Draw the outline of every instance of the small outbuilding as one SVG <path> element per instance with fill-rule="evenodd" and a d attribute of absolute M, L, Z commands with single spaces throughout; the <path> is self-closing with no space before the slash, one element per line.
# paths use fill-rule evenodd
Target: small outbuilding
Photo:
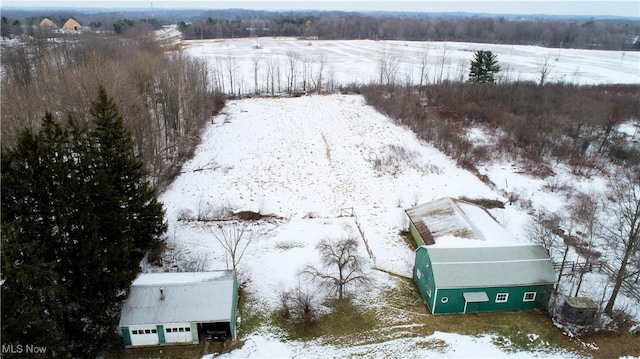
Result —
<path fill-rule="evenodd" d="M 551 261 L 544 248 L 539 245 L 513 245 L 497 247 L 456 247 L 446 248 L 430 246 L 421 246 L 416 250 L 413 277 L 432 314 L 448 314 L 543 308 L 547 306 L 556 281 L 556 277 Z"/>
<path fill-rule="evenodd" d="M 208 330 L 224 331 L 227 337 L 236 338 L 236 316 L 238 297 L 238 286 L 235 271 L 226 270 L 224 271 L 168 273 L 142 273 L 132 284 L 129 295 L 123 308 L 119 325 L 125 347 L 160 345 L 182 343 L 198 343 L 201 337 Z"/>
<path fill-rule="evenodd" d="M 580 325 L 589 325 L 594 323 L 596 319 L 598 310 L 598 305 L 591 299 L 587 297 L 567 297 L 562 308 L 562 317 L 568 322 Z"/>

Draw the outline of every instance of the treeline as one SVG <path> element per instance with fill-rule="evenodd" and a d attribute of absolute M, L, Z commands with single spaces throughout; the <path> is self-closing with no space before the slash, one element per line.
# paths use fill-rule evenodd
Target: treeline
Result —
<path fill-rule="evenodd" d="M 312 37 L 341 40 L 362 39 L 415 41 L 451 41 L 533 45 L 552 47 L 618 50 L 640 50 L 640 22 L 616 20 L 561 20 L 507 19 L 503 17 L 404 17 L 352 15 L 322 16 L 322 12 L 307 15 L 292 13 L 284 14 L 259 12 L 260 17 L 248 16 L 229 19 L 223 17 L 218 13 L 209 12 L 195 19 L 190 24 L 180 23 L 184 39 L 203 39 L 274 36 L 299 37 Z"/>
<path fill-rule="evenodd" d="M 550 158 L 570 165 L 575 172 L 587 174 L 591 171 L 603 169 L 603 158 L 626 167 L 638 167 L 640 163 L 640 148 L 627 141 L 614 129 L 623 122 L 640 119 L 640 87 L 632 85 L 581 86 L 561 83 L 540 85 L 520 82 L 495 84 L 491 85 L 462 82 L 443 82 L 418 88 L 413 87 L 375 85 L 364 86 L 361 91 L 368 103 L 397 121 L 411 128 L 416 134 L 456 160 L 463 166 L 477 173 L 476 165 L 500 157 L 523 161 L 533 174 L 544 175 L 552 172 L 546 165 Z M 493 142 L 482 141 L 471 137 L 468 130 L 472 125 L 481 127 L 495 135 Z"/>
<path fill-rule="evenodd" d="M 54 42 L 36 38 L 22 44 L 3 48 L 2 63 L 4 74 L 2 78 L 2 96 L 1 131 L 4 147 L 13 145 L 17 135 L 24 126 L 35 129 L 40 125 L 40 120 L 46 111 L 51 111 L 58 119 L 70 115 L 77 121 L 89 124 L 88 116 L 91 99 L 95 97 L 97 85 L 102 84 L 118 105 L 125 120 L 125 126 L 133 135 L 135 152 L 142 156 L 156 181 L 164 182 L 171 180 L 171 176 L 199 142 L 199 133 L 204 123 L 224 105 L 224 98 L 213 91 L 209 84 L 207 67 L 204 62 L 184 55 L 177 49 L 167 54 L 153 39 L 148 31 L 129 31 L 125 37 L 88 33 Z"/>

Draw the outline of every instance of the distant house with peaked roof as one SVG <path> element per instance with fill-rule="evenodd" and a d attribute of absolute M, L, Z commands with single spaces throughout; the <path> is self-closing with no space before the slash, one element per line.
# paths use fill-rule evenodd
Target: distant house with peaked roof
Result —
<path fill-rule="evenodd" d="M 63 30 L 72 31 L 78 31 L 82 30 L 82 26 L 75 20 L 73 18 L 69 18 L 65 23 L 62 28 Z"/>
<path fill-rule="evenodd" d="M 52 30 L 58 29 L 58 27 L 54 22 L 47 18 L 44 18 L 40 23 L 39 25 L 41 29 L 42 28 Z"/>
<path fill-rule="evenodd" d="M 226 270 L 222 271 L 167 273 L 142 273 L 132 284 L 129 295 L 123 308 L 119 325 L 125 347 L 145 346 L 184 343 L 198 343 L 201 335 L 208 329 L 224 330 L 230 338 L 236 338 L 236 316 L 238 296 L 238 286 L 235 271 Z"/>

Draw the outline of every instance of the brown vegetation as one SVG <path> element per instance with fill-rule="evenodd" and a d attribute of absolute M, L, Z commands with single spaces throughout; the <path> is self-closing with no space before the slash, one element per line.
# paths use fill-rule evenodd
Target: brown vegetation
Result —
<path fill-rule="evenodd" d="M 416 134 L 456 160 L 463 167 L 477 173 L 475 166 L 497 156 L 518 160 L 534 174 L 550 173 L 543 160 L 550 158 L 568 162 L 576 173 L 589 173 L 589 169 L 598 168 L 600 158 L 606 158 L 617 163 L 633 166 L 640 164 L 640 151 L 619 138 L 613 129 L 622 122 L 640 118 L 640 87 L 632 85 L 590 86 L 580 86 L 560 83 L 540 85 L 520 82 L 490 85 L 456 82 L 445 82 L 422 87 L 418 90 L 409 87 L 376 85 L 364 86 L 361 91 L 368 103 L 375 106 L 378 110 L 412 129 Z M 492 134 L 495 140 L 488 143 L 474 140 L 467 133 L 472 124 Z"/>
<path fill-rule="evenodd" d="M 22 45 L 3 48 L 2 63 L 6 74 L 2 79 L 2 111 L 1 115 L 3 146 L 11 146 L 19 130 L 25 126 L 33 128 L 38 127 L 45 111 L 51 111 L 61 120 L 69 116 L 82 123 L 88 123 L 90 100 L 94 98 L 101 83 L 113 97 L 125 119 L 125 125 L 132 134 L 136 151 L 141 154 L 155 178 L 162 184 L 171 180 L 181 162 L 188 157 L 199 142 L 200 131 L 211 115 L 216 113 L 224 104 L 224 98 L 209 89 L 206 65 L 202 62 L 185 56 L 178 51 L 167 55 L 152 39 L 148 31 L 125 37 L 118 37 L 106 35 L 86 34 L 60 42 L 35 39 Z"/>

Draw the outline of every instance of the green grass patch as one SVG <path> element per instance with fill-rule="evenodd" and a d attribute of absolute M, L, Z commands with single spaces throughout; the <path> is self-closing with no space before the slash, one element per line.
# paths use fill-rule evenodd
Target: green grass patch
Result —
<path fill-rule="evenodd" d="M 374 310 L 356 305 L 350 300 L 346 300 L 339 303 L 335 302 L 330 304 L 331 311 L 330 312 L 320 316 L 314 324 L 302 327 L 293 325 L 278 313 L 274 312 L 272 316 L 273 323 L 285 331 L 288 339 L 308 340 L 320 338 L 324 341 L 338 343 L 330 338 L 338 338 L 349 334 L 362 333 L 378 326 L 378 319 Z"/>
<path fill-rule="evenodd" d="M 105 358 L 108 359 L 145 359 L 150 358 L 167 359 L 199 358 L 204 354 L 203 349 L 204 343 L 164 346 L 159 346 L 140 348 L 123 349 L 121 341 L 118 347 L 114 347 L 106 353 Z"/>
<path fill-rule="evenodd" d="M 241 318 L 241 322 L 238 328 L 238 335 L 241 336 L 254 332 L 261 326 L 269 324 L 271 316 L 270 311 L 265 303 L 261 302 L 254 296 L 240 288 L 238 302 L 238 310 Z"/>
<path fill-rule="evenodd" d="M 379 308 L 379 317 L 384 317 L 389 324 L 402 328 L 406 335 L 423 336 L 428 336 L 437 331 L 474 336 L 487 335 L 495 335 L 494 344 L 507 352 L 530 351 L 549 352 L 556 349 L 581 350 L 582 348 L 562 334 L 552 323 L 546 311 L 540 310 L 493 312 L 486 313 L 433 316 L 429 311 L 413 280 L 402 278 L 396 278 L 396 285 L 383 292 L 382 300 L 386 305 Z M 424 324 L 420 326 L 416 325 L 409 328 L 402 327 L 410 324 Z"/>

